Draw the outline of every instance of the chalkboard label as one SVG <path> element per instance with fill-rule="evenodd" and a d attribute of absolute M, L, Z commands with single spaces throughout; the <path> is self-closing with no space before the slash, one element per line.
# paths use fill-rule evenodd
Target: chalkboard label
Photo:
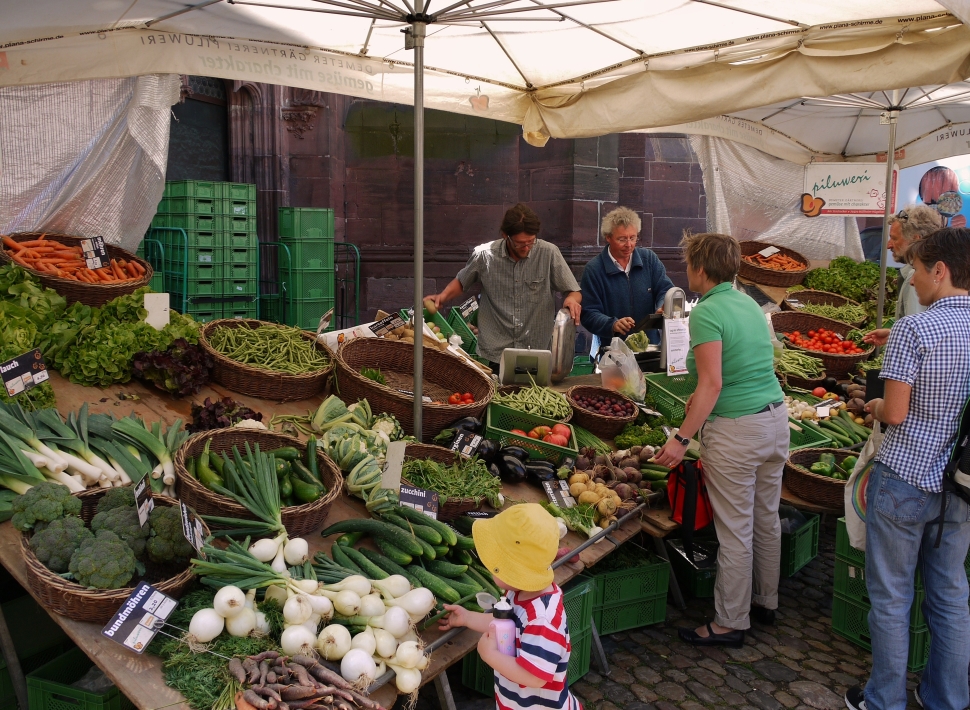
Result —
<path fill-rule="evenodd" d="M 183 534 L 185 538 L 201 557 L 204 560 L 205 556 L 202 550 L 205 536 L 201 521 L 197 517 L 184 503 L 180 503 L 180 508 L 182 523 Z"/>
<path fill-rule="evenodd" d="M 464 456 L 469 457 L 474 456 L 483 440 L 482 436 L 466 430 L 458 430 L 450 450 L 455 451 Z"/>
<path fill-rule="evenodd" d="M 542 486 L 550 502 L 562 508 L 570 508 L 576 506 L 576 501 L 569 492 L 568 482 L 560 480 L 554 480 L 552 481 L 543 481 Z"/>
<path fill-rule="evenodd" d="M 473 296 L 457 306 L 459 312 L 463 319 L 467 320 L 479 307 L 479 304 L 477 298 Z"/>
<path fill-rule="evenodd" d="M 101 268 L 107 265 L 109 261 L 104 240 L 100 235 L 91 239 L 85 239 L 81 241 L 81 248 L 84 255 L 87 267 L 92 270 Z"/>
<path fill-rule="evenodd" d="M 406 324 L 399 314 L 392 314 L 369 325 L 368 328 L 378 337 L 382 337 L 386 335 L 390 332 L 406 325 Z"/>
<path fill-rule="evenodd" d="M 399 495 L 400 505 L 408 507 L 418 511 L 436 520 L 439 508 L 439 495 L 437 492 L 403 484 L 400 487 Z"/>
<path fill-rule="evenodd" d="M 40 349 L 35 349 L 22 355 L 0 364 L 0 375 L 8 396 L 13 397 L 27 391 L 49 379 L 49 375 Z"/>
<path fill-rule="evenodd" d="M 143 527 L 147 524 L 150 512 L 154 509 L 154 502 L 152 496 L 152 490 L 149 482 L 150 472 L 142 477 L 140 481 L 135 484 L 134 491 L 136 505 L 140 526 Z"/>
<path fill-rule="evenodd" d="M 123 605 L 102 630 L 102 635 L 139 654 L 143 653 L 151 641 L 177 606 L 178 602 L 143 581 L 134 590 Z"/>

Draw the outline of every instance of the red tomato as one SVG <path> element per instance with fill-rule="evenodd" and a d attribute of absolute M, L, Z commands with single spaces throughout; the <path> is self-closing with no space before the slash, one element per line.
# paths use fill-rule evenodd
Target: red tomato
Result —
<path fill-rule="evenodd" d="M 551 433 L 543 437 L 543 441 L 557 446 L 568 446 L 568 440 L 564 437 L 560 435 Z"/>
<path fill-rule="evenodd" d="M 448 399 L 448 403 L 454 405 L 462 404 L 461 399 L 459 394 L 455 393 L 450 395 Z"/>
<path fill-rule="evenodd" d="M 821 387 L 816 387 L 812 392 L 813 396 L 821 398 L 826 392 L 825 388 Z"/>
<path fill-rule="evenodd" d="M 564 438 L 568 441 L 571 434 L 569 427 L 561 423 L 557 423 L 551 428 L 551 433 L 558 435 Z"/>
<path fill-rule="evenodd" d="M 545 436 L 551 432 L 551 428 L 547 426 L 537 426 L 530 431 L 529 434 L 530 437 L 540 439 Z"/>
<path fill-rule="evenodd" d="M 469 400 L 474 401 L 474 396 L 470 393 L 467 392 L 462 395 L 462 399 L 465 399 Z"/>
<path fill-rule="evenodd" d="M 528 437 L 528 434 L 524 431 L 520 429 L 513 429 L 509 431 L 511 434 L 523 437 Z"/>

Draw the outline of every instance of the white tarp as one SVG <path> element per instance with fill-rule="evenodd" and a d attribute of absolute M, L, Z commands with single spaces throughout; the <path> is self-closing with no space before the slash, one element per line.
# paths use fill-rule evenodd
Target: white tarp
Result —
<path fill-rule="evenodd" d="M 542 10 L 554 0 L 522 0 L 500 8 L 506 14 L 529 8 L 500 20 L 488 15 L 488 0 L 449 3 L 433 0 L 431 13 L 448 4 L 467 11 L 461 23 L 428 25 L 425 94 L 427 107 L 480 115 L 523 125 L 527 141 L 541 145 L 549 137 L 580 137 L 677 124 L 793 98 L 962 81 L 970 71 L 970 30 L 934 0 L 789 0 L 784 3 L 728 0 L 714 4 L 668 0 L 620 0 Z M 408 104 L 413 98 L 412 53 L 403 49 L 402 22 L 328 13 L 336 4 L 327 0 L 281 0 L 277 3 L 201 1 L 197 10 L 179 0 L 36 0 L 7 4 L 0 28 L 0 86 L 159 73 L 198 74 L 245 81 L 260 81 Z M 401 0 L 345 0 L 344 7 L 382 10 L 403 6 Z M 965 0 L 945 0 L 959 10 Z M 181 15 L 151 22 L 179 10 Z"/>
<path fill-rule="evenodd" d="M 0 234 L 21 231 L 47 231 L 103 237 L 108 241 L 134 251 L 148 227 L 163 193 L 167 160 L 171 105 L 179 99 L 179 81 L 177 75 L 153 75 L 134 78 L 85 81 L 70 83 L 0 88 L 0 210 Z"/>
<path fill-rule="evenodd" d="M 704 186 L 707 197 L 707 223 L 710 230 L 731 235 L 742 241 L 761 241 L 791 248 L 807 258 L 825 260 L 844 255 L 860 261 L 864 259 L 857 223 L 854 217 L 823 216 L 808 218 L 800 212 L 798 207 L 804 187 L 804 168 L 741 144 L 720 138 L 693 135 L 689 141 L 702 168 Z"/>

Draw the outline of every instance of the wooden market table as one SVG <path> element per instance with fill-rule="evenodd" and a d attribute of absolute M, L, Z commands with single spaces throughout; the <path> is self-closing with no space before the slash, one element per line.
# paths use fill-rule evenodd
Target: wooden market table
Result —
<path fill-rule="evenodd" d="M 50 379 L 57 398 L 58 410 L 64 413 L 75 411 L 87 402 L 90 413 L 107 413 L 119 418 L 133 413 L 147 421 L 164 421 L 167 427 L 177 419 L 188 421 L 191 416 L 191 403 L 228 396 L 263 414 L 266 422 L 275 414 L 303 414 L 314 411 L 324 397 L 318 396 L 304 400 L 280 404 L 245 396 L 211 384 L 194 396 L 178 400 L 135 381 L 102 389 L 75 385 L 52 370 Z M 163 708 L 190 708 L 180 693 L 164 684 L 160 658 L 146 654 L 139 655 L 102 636 L 100 625 L 76 621 L 51 613 L 52 617 L 75 643 L 140 710 L 159 710 Z M 635 518 L 579 554 L 580 563 L 567 563 L 556 569 L 555 578 L 560 586 L 598 562 L 641 531 L 640 523 Z M 466 629 L 433 652 L 429 668 L 422 675 L 422 684 L 436 679 L 448 668 L 476 648 L 480 634 Z M 19 533 L 7 522 L 0 525 L 0 562 L 25 589 L 29 591 Z M 361 501 L 341 495 L 333 504 L 326 523 L 369 516 Z M 517 501 L 538 502 L 546 500 L 543 490 L 523 483 L 503 486 L 505 496 Z M 394 703 L 396 692 L 391 682 L 370 696 L 389 709 Z M 309 544 L 311 557 L 317 551 L 329 551 L 331 540 L 312 533 L 305 538 Z M 563 542 L 575 549 L 585 540 L 571 531 Z M 598 382 L 598 376 L 567 379 L 558 386 L 564 389 L 588 379 Z M 442 635 L 434 628 L 422 632 L 422 637 L 429 645 Z"/>

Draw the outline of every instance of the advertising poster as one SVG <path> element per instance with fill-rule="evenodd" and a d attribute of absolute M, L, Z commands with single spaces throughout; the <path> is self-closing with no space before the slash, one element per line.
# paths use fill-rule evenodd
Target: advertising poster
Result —
<path fill-rule="evenodd" d="M 897 204 L 899 209 L 911 205 L 925 204 L 933 207 L 945 217 L 949 227 L 965 228 L 970 218 L 970 154 L 922 164 L 904 169 L 900 173 Z"/>

